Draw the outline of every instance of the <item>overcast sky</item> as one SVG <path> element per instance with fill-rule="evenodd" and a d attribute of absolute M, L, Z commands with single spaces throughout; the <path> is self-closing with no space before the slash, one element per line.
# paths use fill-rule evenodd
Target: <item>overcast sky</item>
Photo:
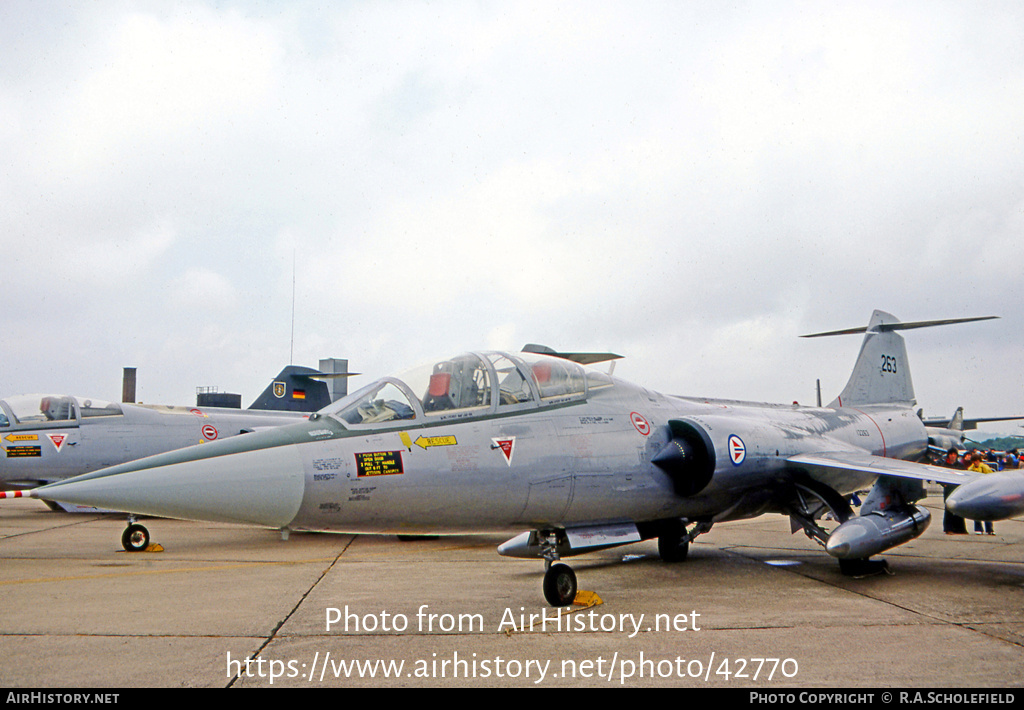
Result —
<path fill-rule="evenodd" d="M 906 333 L 918 400 L 928 416 L 948 415 L 961 404 L 970 416 L 1024 414 L 1024 4 L 1017 2 L 294 2 L 50 2 L 6 0 L 0 4 L 0 276 L 3 288 L 0 395 L 47 391 L 119 400 L 123 366 L 138 367 L 138 399 L 152 403 L 193 404 L 197 385 L 240 393 L 246 407 L 288 361 L 315 367 L 321 357 L 344 357 L 361 373 L 353 385 L 451 353 L 541 343 L 563 350 L 612 350 L 625 355 L 615 374 L 664 392 L 813 404 L 817 377 L 827 402 L 844 386 L 860 344 L 859 335 L 803 341 L 798 334 L 864 325 L 876 307 L 907 321 L 996 314 L 1001 320 Z"/>

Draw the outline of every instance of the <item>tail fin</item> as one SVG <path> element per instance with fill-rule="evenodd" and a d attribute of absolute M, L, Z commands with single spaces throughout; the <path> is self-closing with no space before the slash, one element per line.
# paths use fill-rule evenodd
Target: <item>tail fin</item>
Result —
<path fill-rule="evenodd" d="M 949 421 L 947 425 L 948 429 L 960 431 L 964 431 L 964 424 L 963 407 L 958 407 Z"/>
<path fill-rule="evenodd" d="M 852 374 L 847 384 L 837 399 L 830 403 L 829 407 L 858 406 L 877 404 L 901 404 L 912 405 L 916 403 L 904 340 L 896 331 L 996 318 L 996 316 L 911 322 L 903 323 L 890 314 L 876 309 L 866 327 L 806 335 L 800 337 L 817 337 L 846 334 L 865 333 L 865 337 Z"/>
<path fill-rule="evenodd" d="M 305 412 L 315 412 L 330 404 L 331 400 L 327 383 L 313 378 L 326 376 L 315 369 L 297 366 L 287 366 L 281 372 L 254 402 L 248 409 Z"/>

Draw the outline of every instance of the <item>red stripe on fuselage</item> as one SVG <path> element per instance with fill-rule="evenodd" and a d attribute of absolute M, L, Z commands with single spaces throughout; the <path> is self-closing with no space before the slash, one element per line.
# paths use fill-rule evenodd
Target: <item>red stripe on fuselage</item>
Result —
<path fill-rule="evenodd" d="M 861 410 L 854 409 L 854 410 L 868 418 L 876 427 L 880 435 L 882 441 L 883 447 L 883 457 L 887 455 L 887 446 L 885 440 L 884 434 L 880 426 L 875 421 L 872 417 Z"/>

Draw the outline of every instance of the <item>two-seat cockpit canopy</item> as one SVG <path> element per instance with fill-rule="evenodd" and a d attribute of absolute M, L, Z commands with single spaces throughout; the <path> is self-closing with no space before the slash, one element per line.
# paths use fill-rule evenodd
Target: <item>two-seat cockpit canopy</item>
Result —
<path fill-rule="evenodd" d="M 75 426 L 81 418 L 95 417 L 120 416 L 123 412 L 119 404 L 64 395 L 43 395 L 35 394 L 13 396 L 0 401 L 0 427 L 21 426 L 34 427 L 50 425 L 63 426 Z"/>
<path fill-rule="evenodd" d="M 417 368 L 397 377 L 385 377 L 324 409 L 321 413 L 335 417 L 347 427 L 381 426 L 390 423 L 422 423 L 487 416 L 562 404 L 586 399 L 591 391 L 614 384 L 608 375 L 586 369 L 568 360 L 535 353 L 484 352 L 464 354 Z"/>

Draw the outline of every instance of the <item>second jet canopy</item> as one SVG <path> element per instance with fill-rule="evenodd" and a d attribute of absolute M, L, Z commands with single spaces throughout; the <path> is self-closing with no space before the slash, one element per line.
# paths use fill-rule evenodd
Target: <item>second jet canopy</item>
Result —
<path fill-rule="evenodd" d="M 396 377 L 384 377 L 321 412 L 339 419 L 345 426 L 358 428 L 385 425 L 390 422 L 431 421 L 477 417 L 586 399 L 591 391 L 612 385 L 612 379 L 603 373 L 587 370 L 572 361 L 535 353 L 512 354 L 503 352 L 465 353 L 416 368 Z"/>
<path fill-rule="evenodd" d="M 81 418 L 119 416 L 124 414 L 119 404 L 103 401 L 79 398 L 67 395 L 33 394 L 12 396 L 0 401 L 0 427 L 15 426 L 21 425 L 32 428 L 49 425 L 67 427 L 76 425 Z"/>

